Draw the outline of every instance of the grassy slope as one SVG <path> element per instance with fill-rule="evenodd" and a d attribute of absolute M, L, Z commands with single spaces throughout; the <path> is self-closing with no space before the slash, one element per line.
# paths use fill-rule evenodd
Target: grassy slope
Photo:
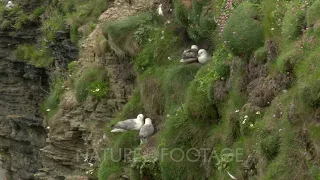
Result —
<path fill-rule="evenodd" d="M 139 103 L 142 111 L 148 116 L 155 114 L 159 115 L 155 120 L 158 127 L 162 127 L 156 135 L 157 141 L 156 148 L 182 148 L 185 152 L 189 148 L 210 148 L 218 151 L 224 148 L 244 148 L 243 163 L 236 162 L 226 156 L 208 163 L 183 161 L 174 163 L 171 158 L 167 157 L 154 164 L 160 168 L 161 177 L 150 174 L 146 176 L 145 172 L 153 170 L 147 167 L 143 167 L 139 178 L 168 179 L 228 179 L 227 171 L 241 179 L 319 179 L 319 121 L 314 118 L 319 106 L 318 96 L 320 91 L 317 84 L 319 80 L 318 67 L 320 63 L 316 60 L 319 53 L 317 34 L 313 31 L 318 26 L 313 24 L 320 18 L 317 13 L 309 12 L 316 8 L 297 2 L 259 1 L 254 5 L 240 5 L 241 10 L 234 10 L 235 15 L 227 23 L 227 32 L 223 35 L 229 49 L 215 41 L 214 60 L 205 66 L 187 65 L 179 65 L 175 63 L 162 63 L 167 60 L 162 56 L 154 57 L 154 48 L 159 48 L 156 43 L 142 48 L 141 52 L 132 62 L 141 69 L 141 62 L 143 62 L 143 71 L 136 71 L 141 74 L 137 91 L 141 92 L 139 101 L 135 97 L 122 112 L 126 115 L 133 103 Z M 275 77 L 288 72 L 294 73 L 294 81 L 289 89 L 276 94 L 274 99 L 265 107 L 260 107 L 256 110 L 248 104 L 248 95 L 242 86 L 248 65 L 245 61 L 254 61 L 267 66 L 269 77 Z M 268 46 L 263 47 L 262 39 L 275 42 L 278 54 L 275 61 L 267 61 Z M 183 27 L 188 26 L 186 18 L 187 14 L 179 3 L 175 1 L 176 6 L 175 10 L 178 20 Z M 104 174 L 114 165 L 103 162 L 99 173 Z M 158 90 L 153 91 L 140 90 L 148 83 L 153 83 Z M 262 30 L 258 29 L 254 32 L 247 25 L 260 23 L 264 33 L 261 38 Z M 309 32 L 301 31 L 306 25 L 306 18 L 312 23 L 313 29 Z M 232 29 L 241 34 L 242 42 L 246 42 L 245 47 L 237 41 Z M 247 18 L 247 24 L 238 25 L 240 17 Z M 221 87 L 226 87 L 228 83 L 225 95 L 218 93 Z M 130 169 L 130 162 L 121 165 Z M 164 95 L 164 99 L 158 99 L 156 94 Z M 160 38 L 151 33 L 148 38 Z M 150 57 L 159 62 L 149 63 Z M 161 111 L 155 112 L 151 111 L 160 107 Z M 170 48 L 166 48 L 167 52 L 175 52 Z M 179 152 L 172 156 L 179 158 Z M 140 147 L 137 143 L 131 147 Z M 118 174 L 125 172 L 119 169 Z M 145 160 L 145 164 L 153 164 Z M 229 75 L 229 65 L 232 70 Z M 294 106 L 294 113 L 290 109 Z M 99 178 L 106 179 L 106 175 Z M 172 60 L 177 62 L 178 58 Z"/>

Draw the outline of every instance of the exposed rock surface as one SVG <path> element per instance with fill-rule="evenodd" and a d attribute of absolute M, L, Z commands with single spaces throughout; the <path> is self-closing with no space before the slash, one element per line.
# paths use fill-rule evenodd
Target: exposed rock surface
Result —
<path fill-rule="evenodd" d="M 35 172 L 42 167 L 41 158 L 39 149 L 45 146 L 46 132 L 42 115 L 39 111 L 39 106 L 43 99 L 47 85 L 47 76 L 45 70 L 34 67 L 21 62 L 16 62 L 12 56 L 14 48 L 17 44 L 36 41 L 38 35 L 36 30 L 28 30 L 30 31 L 18 32 L 13 36 L 9 36 L 9 32 L 0 32 L 0 179 L 21 179 L 32 179 Z"/>

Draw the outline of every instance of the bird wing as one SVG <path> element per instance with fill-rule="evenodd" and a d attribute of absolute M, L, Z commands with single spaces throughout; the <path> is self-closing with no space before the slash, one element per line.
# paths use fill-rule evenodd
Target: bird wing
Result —
<path fill-rule="evenodd" d="M 180 62 L 188 64 L 190 63 L 194 63 L 198 62 L 198 58 L 189 58 L 185 59 L 181 59 Z"/>
<path fill-rule="evenodd" d="M 128 120 L 121 121 L 112 126 L 114 128 L 128 130 L 134 129 L 135 127 L 135 119 L 126 119 Z"/>
<path fill-rule="evenodd" d="M 154 131 L 154 126 L 150 124 L 146 124 L 148 125 L 143 125 L 140 130 L 139 135 L 140 138 L 146 138 L 152 135 L 153 135 Z"/>
<path fill-rule="evenodd" d="M 195 52 L 185 52 L 187 53 L 183 53 L 182 57 L 183 59 L 190 58 L 194 58 L 198 56 L 199 55 Z"/>

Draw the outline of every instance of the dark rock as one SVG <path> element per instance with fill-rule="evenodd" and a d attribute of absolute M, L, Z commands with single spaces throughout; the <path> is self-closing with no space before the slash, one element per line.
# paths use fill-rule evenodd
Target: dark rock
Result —
<path fill-rule="evenodd" d="M 79 52 L 78 48 L 77 47 L 69 38 L 69 32 L 62 31 L 58 31 L 55 35 L 55 37 L 54 42 L 51 43 L 49 47 L 53 50 L 53 55 L 57 65 L 61 68 L 67 69 L 68 64 L 72 61 L 77 60 Z"/>

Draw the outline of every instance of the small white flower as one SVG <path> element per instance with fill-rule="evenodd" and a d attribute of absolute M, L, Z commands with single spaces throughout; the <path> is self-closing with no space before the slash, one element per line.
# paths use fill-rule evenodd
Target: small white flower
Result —
<path fill-rule="evenodd" d="M 274 29 L 275 28 L 271 28 L 272 32 Z"/>
<path fill-rule="evenodd" d="M 248 117 L 249 116 L 245 115 L 244 118 L 247 119 Z"/>
<path fill-rule="evenodd" d="M 48 126 L 45 128 L 49 130 L 51 128 Z"/>
<path fill-rule="evenodd" d="M 273 115 L 273 117 L 276 117 L 276 115 Z"/>
<path fill-rule="evenodd" d="M 68 76 L 71 77 L 71 75 Z"/>
<path fill-rule="evenodd" d="M 61 88 L 64 88 L 64 86 L 61 86 Z"/>
<path fill-rule="evenodd" d="M 98 87 L 95 91 L 97 92 L 101 90 L 99 89 Z"/>
<path fill-rule="evenodd" d="M 168 57 L 168 60 L 171 60 L 171 57 Z"/>
<path fill-rule="evenodd" d="M 151 42 L 153 40 L 149 38 L 148 41 Z"/>
<path fill-rule="evenodd" d="M 260 111 L 257 111 L 256 114 L 259 115 L 260 113 Z"/>
<path fill-rule="evenodd" d="M 246 123 L 246 119 L 243 119 L 245 120 L 241 123 L 244 124 Z"/>
<path fill-rule="evenodd" d="M 283 129 L 279 129 L 279 132 L 283 131 L 281 130 Z"/>
<path fill-rule="evenodd" d="M 238 110 L 234 111 L 237 113 L 240 111 Z"/>
<path fill-rule="evenodd" d="M 254 125 L 252 124 L 250 124 L 251 129 Z"/>
<path fill-rule="evenodd" d="M 160 32 L 163 34 L 164 34 L 164 31 Z"/>
<path fill-rule="evenodd" d="M 171 115 L 167 114 L 166 117 L 169 117 Z"/>
<path fill-rule="evenodd" d="M 89 166 L 92 167 L 94 165 L 91 163 L 89 163 Z"/>
<path fill-rule="evenodd" d="M 48 112 L 52 110 L 50 109 L 45 110 Z"/>
<path fill-rule="evenodd" d="M 283 90 L 283 93 L 287 93 L 287 90 Z"/>
<path fill-rule="evenodd" d="M 161 36 L 161 39 L 164 39 L 164 36 Z"/>
<path fill-rule="evenodd" d="M 90 172 L 86 171 L 85 174 L 88 174 Z"/>

